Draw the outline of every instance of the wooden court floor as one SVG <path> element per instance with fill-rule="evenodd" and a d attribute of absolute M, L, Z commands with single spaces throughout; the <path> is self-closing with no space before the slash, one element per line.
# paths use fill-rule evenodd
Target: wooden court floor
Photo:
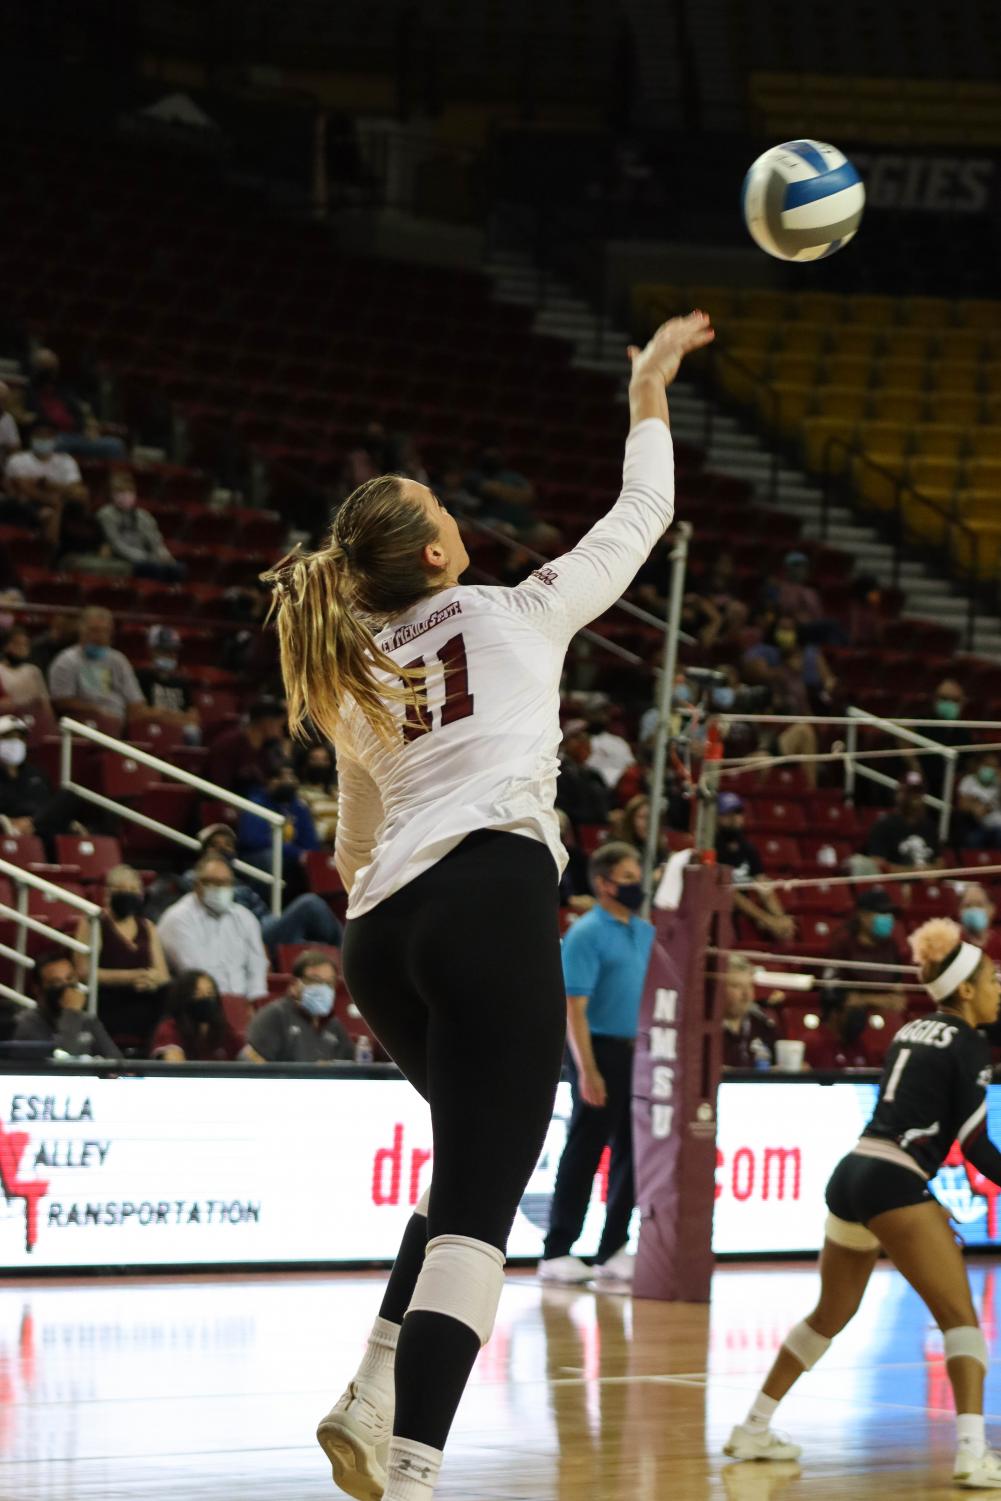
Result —
<path fill-rule="evenodd" d="M 716 1274 L 711 1307 L 642 1303 L 615 1296 L 544 1290 L 526 1273 L 509 1276 L 493 1340 L 483 1353 L 456 1423 L 437 1494 L 452 1501 L 654 1501 L 704 1497 L 743 1501 L 942 1497 L 950 1493 L 951 1409 L 939 1339 L 914 1296 L 891 1271 L 878 1271 L 859 1318 L 783 1408 L 781 1426 L 804 1445 L 802 1465 L 733 1465 L 719 1454 L 729 1427 L 743 1412 L 788 1325 L 809 1308 L 816 1280 L 811 1267 L 727 1267 Z M 265 1276 L 4 1284 L 0 1289 L 0 1501 L 116 1501 L 120 1498 L 183 1498 L 189 1501 L 301 1501 L 338 1496 L 312 1434 L 315 1424 L 350 1373 L 378 1303 L 381 1277 Z M 994 1266 L 972 1262 L 973 1288 L 995 1359 L 1000 1357 Z M 1001 1373 L 991 1372 L 987 1410 L 1001 1439 Z"/>

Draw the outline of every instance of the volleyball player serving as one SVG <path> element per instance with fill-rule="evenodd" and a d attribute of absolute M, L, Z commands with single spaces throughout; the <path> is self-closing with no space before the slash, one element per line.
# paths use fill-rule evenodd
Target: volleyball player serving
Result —
<path fill-rule="evenodd" d="M 490 1336 L 502 1286 L 506 1241 L 550 1122 L 564 1048 L 565 999 L 558 939 L 558 879 L 566 860 L 554 811 L 561 672 L 570 638 L 618 599 L 673 518 L 673 457 L 665 392 L 685 355 L 713 339 L 707 315 L 699 312 L 663 324 L 643 350 L 631 349 L 630 427 L 621 497 L 575 548 L 512 589 L 458 585 L 469 560 L 456 523 L 428 488 L 396 475 L 371 480 L 343 501 L 322 551 L 289 557 L 271 573 L 291 728 L 300 732 L 305 722 L 336 745 L 340 786 L 335 861 L 350 897 L 342 963 L 353 1000 L 390 1055 L 430 1104 L 435 1152 L 431 1186 L 409 1222 L 360 1369 L 317 1431 L 339 1486 L 363 1501 L 423 1501 L 432 1495 L 446 1437 L 478 1351 Z"/>
<path fill-rule="evenodd" d="M 1001 1184 L 1001 1154 L 986 1134 L 987 1088 L 992 1073 L 988 1042 L 974 1029 L 997 1020 L 1000 991 L 993 961 L 979 948 L 963 941 L 959 926 L 939 918 L 924 924 L 910 938 L 913 957 L 937 1011 L 900 1028 L 888 1053 L 875 1113 L 857 1145 L 836 1167 L 825 1191 L 829 1212 L 820 1263 L 821 1289 L 816 1309 L 790 1331 L 744 1423 L 733 1429 L 724 1452 L 738 1459 L 796 1459 L 801 1450 L 769 1428 L 774 1409 L 804 1371 L 811 1369 L 858 1309 L 881 1247 L 925 1302 L 944 1335 L 944 1351 L 957 1411 L 958 1446 L 953 1475 L 959 1485 L 974 1489 L 1001 1488 L 1001 1456 L 986 1447 L 982 1398 L 989 1351 L 974 1309 L 964 1263 L 946 1214 L 927 1188 L 956 1140 L 971 1163 L 992 1182 Z"/>

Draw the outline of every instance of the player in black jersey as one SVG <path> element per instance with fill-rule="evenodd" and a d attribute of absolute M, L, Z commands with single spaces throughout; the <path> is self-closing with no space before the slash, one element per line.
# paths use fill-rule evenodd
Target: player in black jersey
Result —
<path fill-rule="evenodd" d="M 744 1422 L 733 1430 L 723 1452 L 737 1459 L 797 1459 L 801 1450 L 769 1427 L 778 1404 L 803 1372 L 811 1368 L 857 1311 L 881 1248 L 925 1301 L 943 1333 L 947 1369 L 956 1402 L 958 1443 L 953 1480 L 968 1489 L 1001 1488 L 1001 1456 L 986 1447 L 982 1396 L 989 1352 L 972 1303 L 964 1262 L 946 1213 L 927 1187 L 957 1139 L 967 1159 L 990 1180 L 1001 1185 L 1001 1154 L 986 1135 L 987 1089 L 992 1074 L 987 1040 L 976 1029 L 997 1020 L 1001 992 L 993 961 L 980 949 L 964 941 L 957 923 L 935 918 L 913 933 L 909 941 L 922 981 L 937 1007 L 933 1014 L 907 1023 L 897 1034 L 887 1056 L 875 1113 L 855 1147 L 836 1167 L 825 1191 L 829 1211 L 820 1261 L 821 1289 L 816 1309 L 791 1330 Z"/>

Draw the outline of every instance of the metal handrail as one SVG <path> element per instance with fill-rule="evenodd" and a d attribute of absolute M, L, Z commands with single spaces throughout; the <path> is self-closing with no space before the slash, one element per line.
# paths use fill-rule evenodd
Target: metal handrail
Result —
<path fill-rule="evenodd" d="M 74 719 L 63 716 L 59 723 L 61 738 L 61 786 L 85 800 L 189 849 L 200 849 L 199 841 L 190 836 L 72 780 L 72 754 L 74 737 L 91 741 L 123 757 L 156 770 L 162 777 L 191 787 L 210 798 L 259 818 L 271 826 L 272 848 L 271 871 L 266 871 L 242 861 L 233 861 L 233 869 L 270 886 L 271 909 L 274 916 L 281 912 L 282 874 L 283 816 L 184 769 Z"/>
<path fill-rule="evenodd" d="M 859 725 L 865 725 L 919 747 L 926 753 L 940 755 L 944 762 L 942 798 L 924 792 L 923 803 L 939 811 L 939 836 L 943 843 L 947 842 L 950 828 L 958 756 L 955 748 L 942 745 L 912 730 L 856 706 L 849 706 L 847 712 L 850 721 L 846 737 L 846 756 L 844 764 L 846 799 L 853 800 L 856 777 L 863 777 L 880 785 L 897 789 L 900 785 L 899 779 L 857 762 Z"/>
<path fill-rule="evenodd" d="M 970 586 L 967 598 L 966 642 L 969 649 L 974 649 L 977 608 L 976 589 L 979 576 L 979 541 L 975 530 L 965 522 L 923 493 L 904 475 L 881 464 L 866 453 L 859 438 L 848 439 L 833 433 L 826 441 L 823 453 L 822 470 L 824 479 L 821 521 L 821 537 L 826 540 L 831 489 L 835 474 L 832 464 L 833 455 L 839 450 L 862 463 L 869 470 L 891 481 L 893 485 L 893 512 L 895 531 L 891 580 L 893 587 L 898 587 L 905 533 L 904 500 L 905 494 L 939 518 L 945 525 L 947 540 L 955 530 L 964 535 L 970 545 Z"/>
<path fill-rule="evenodd" d="M 27 933 L 31 931 L 88 959 L 87 1010 L 90 1015 L 96 1014 L 99 941 L 99 923 L 102 913 L 100 906 L 50 881 L 0 858 L 0 875 L 7 877 L 17 888 L 17 908 L 0 903 L 0 917 L 10 920 L 17 926 L 16 947 L 12 949 L 4 944 L 0 945 L 0 953 L 15 964 L 15 986 L 23 987 L 26 972 L 35 968 L 35 962 L 27 953 Z M 89 941 L 85 943 L 74 936 L 63 933 L 27 913 L 28 889 L 36 890 L 74 907 L 88 921 Z M 36 1002 L 20 988 L 14 988 L 0 982 L 0 995 L 26 1009 L 36 1009 Z"/>

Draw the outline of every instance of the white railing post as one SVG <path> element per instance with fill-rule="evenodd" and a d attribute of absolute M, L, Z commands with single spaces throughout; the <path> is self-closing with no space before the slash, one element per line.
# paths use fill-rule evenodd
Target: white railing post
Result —
<path fill-rule="evenodd" d="M 950 831 L 953 802 L 954 798 L 957 766 L 957 751 L 953 748 L 947 746 L 944 750 L 944 759 L 942 801 L 939 818 L 939 836 L 942 844 L 948 844 Z"/>
<path fill-rule="evenodd" d="M 272 825 L 271 834 L 271 890 L 270 894 L 272 915 L 277 916 L 281 913 L 281 900 L 283 884 L 282 874 L 283 864 L 283 843 L 284 829 L 283 825 Z"/>
<path fill-rule="evenodd" d="M 18 989 L 0 984 L 0 994 L 26 1008 L 33 1008 L 36 1004 L 23 988 L 25 971 L 36 967 L 26 951 L 27 932 L 32 932 L 46 939 L 49 943 L 66 948 L 72 953 L 87 957 L 89 962 L 88 989 L 88 1010 L 93 1014 L 97 1004 L 97 967 L 98 947 L 96 936 L 102 909 L 96 904 L 6 860 L 0 859 L 0 875 L 8 877 L 17 888 L 17 907 L 11 907 L 0 901 L 0 917 L 13 921 L 17 926 L 17 946 L 14 950 L 0 944 L 0 953 L 15 963 Z M 90 922 L 90 942 L 83 942 L 70 934 L 62 932 L 28 913 L 28 890 L 36 890 L 71 906 Z"/>

